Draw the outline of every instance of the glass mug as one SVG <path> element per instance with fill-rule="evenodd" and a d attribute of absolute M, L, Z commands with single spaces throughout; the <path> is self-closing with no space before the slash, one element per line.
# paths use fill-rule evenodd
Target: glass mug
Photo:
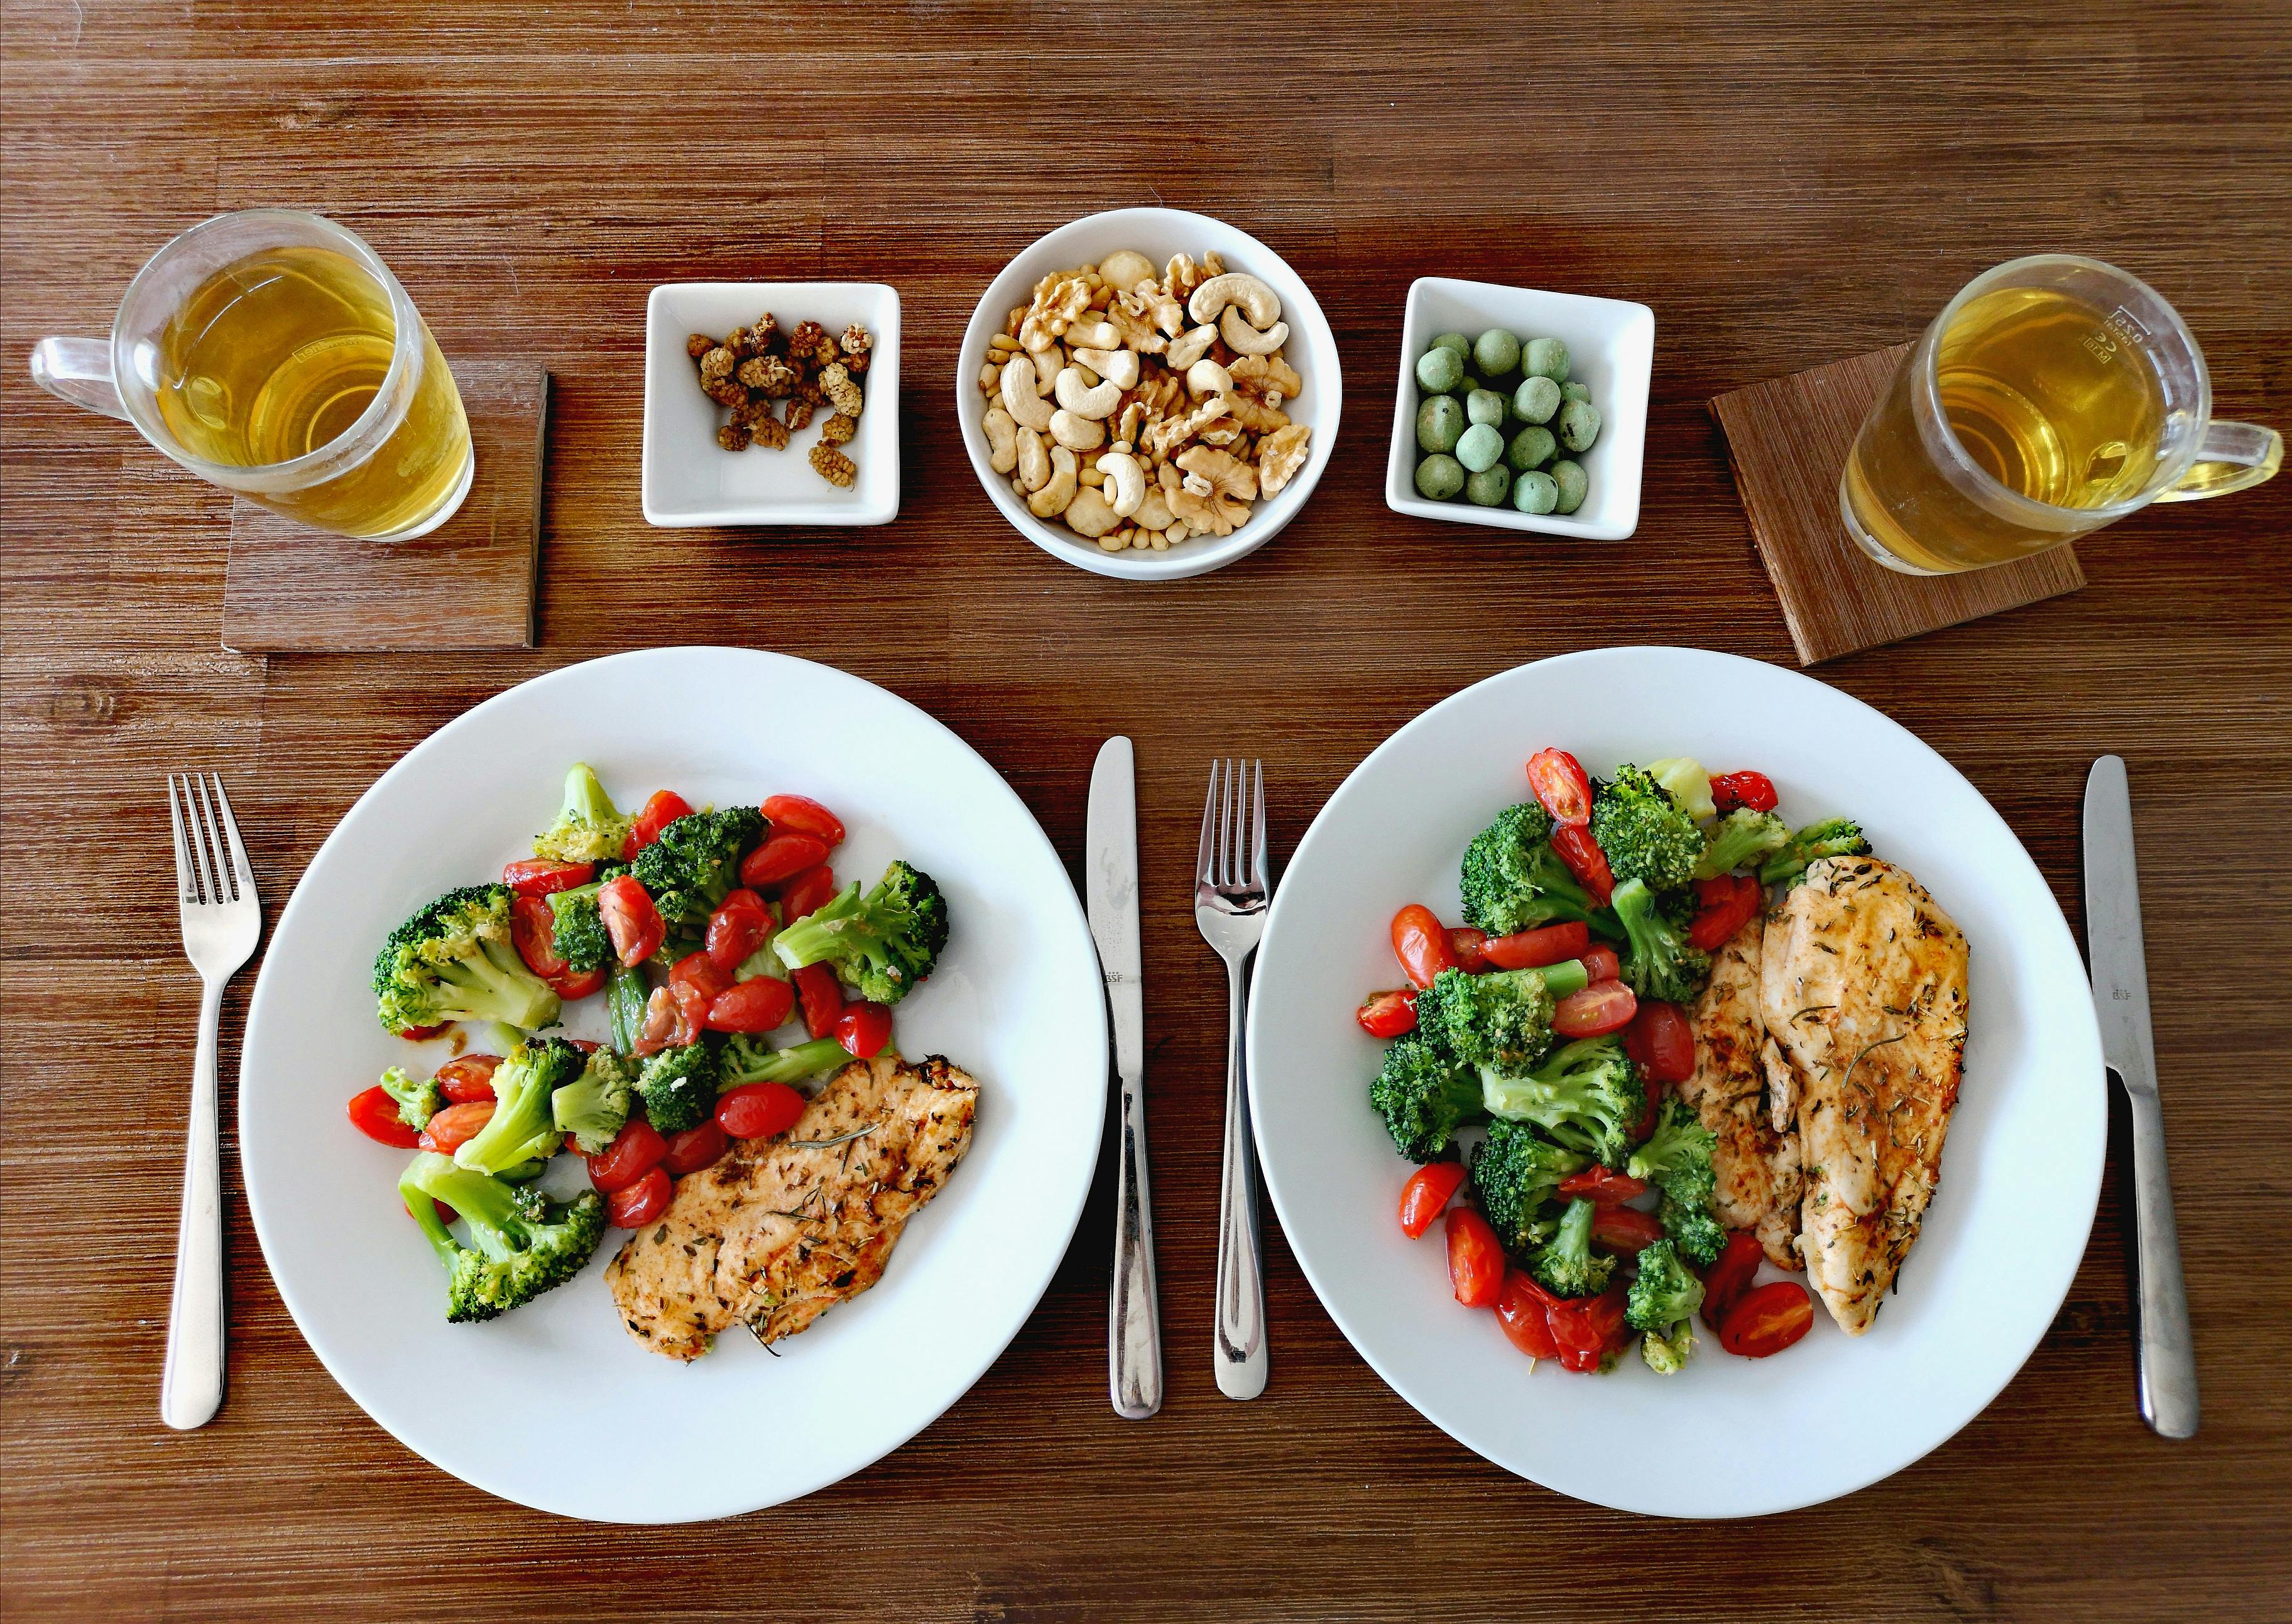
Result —
<path fill-rule="evenodd" d="M 176 236 L 141 269 L 125 295 L 109 339 L 49 337 L 36 344 L 30 361 L 34 381 L 67 401 L 130 422 L 157 448 L 197 475 L 309 526 L 382 542 L 408 539 L 435 529 L 456 512 L 471 485 L 474 462 L 467 419 L 451 371 L 412 302 L 385 264 L 357 234 L 319 216 L 283 209 L 220 214 Z"/>
<path fill-rule="evenodd" d="M 1989 567 L 2048 550 L 2156 502 L 2213 497 L 2261 483 L 2279 471 L 2284 447 L 2276 430 L 2213 419 L 2209 375 L 2200 349 L 2176 311 L 2140 280 L 2105 263 L 2078 256 L 2046 254 L 2006 263 L 1969 282 L 1925 331 L 1860 432 L 1841 479 L 1841 510 L 1848 533 L 1874 561 L 1906 574 L 1939 575 Z"/>

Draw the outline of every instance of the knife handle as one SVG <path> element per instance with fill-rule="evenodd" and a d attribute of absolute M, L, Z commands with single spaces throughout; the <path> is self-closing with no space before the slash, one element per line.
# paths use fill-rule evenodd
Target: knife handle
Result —
<path fill-rule="evenodd" d="M 1114 1264 L 1110 1304 L 1110 1380 L 1113 1409 L 1125 1418 L 1148 1418 L 1158 1412 L 1163 1402 L 1164 1384 L 1142 1095 L 1140 1079 L 1118 1076 L 1118 1182 Z"/>
<path fill-rule="evenodd" d="M 2127 1088 L 2133 1141 L 2140 1399 L 2143 1417 L 2155 1432 L 2169 1439 L 2187 1439 L 2197 1433 L 2199 1416 L 2197 1376 L 2170 1182 L 2167 1171 L 2160 1099 L 2152 1088 Z"/>

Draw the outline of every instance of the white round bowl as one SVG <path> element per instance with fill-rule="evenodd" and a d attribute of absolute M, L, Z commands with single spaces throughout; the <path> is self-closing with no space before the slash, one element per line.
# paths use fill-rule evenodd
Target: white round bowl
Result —
<path fill-rule="evenodd" d="M 1341 412 L 1342 380 L 1334 337 L 1318 302 L 1287 262 L 1249 234 L 1215 219 L 1184 210 L 1142 207 L 1111 211 L 1076 220 L 1041 237 L 1014 258 L 988 287 L 965 331 L 956 375 L 956 403 L 966 452 L 987 494 L 1016 529 L 1045 551 L 1069 564 L 1101 575 L 1134 579 L 1177 578 L 1203 574 L 1233 562 L 1270 541 L 1303 506 L 1329 460 Z M 1181 251 L 1198 261 L 1209 251 L 1219 254 L 1228 269 L 1257 276 L 1275 289 L 1292 332 L 1284 356 L 1303 380 L 1304 394 L 1283 408 L 1293 420 L 1311 426 L 1306 465 L 1276 497 L 1256 502 L 1247 521 L 1229 537 L 1199 537 L 1162 551 L 1107 552 L 1057 523 L 1037 520 L 1013 493 L 1008 477 L 993 472 L 982 422 L 988 402 L 977 385 L 989 339 L 1003 329 L 1012 307 L 1028 302 L 1035 283 L 1048 273 L 1089 264 L 1123 247 L 1139 251 L 1159 266 Z"/>

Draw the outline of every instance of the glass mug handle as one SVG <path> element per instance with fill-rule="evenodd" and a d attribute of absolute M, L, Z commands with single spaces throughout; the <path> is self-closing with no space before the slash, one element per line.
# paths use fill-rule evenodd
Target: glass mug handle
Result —
<path fill-rule="evenodd" d="M 2156 501 L 2166 502 L 2207 498 L 2240 490 L 2267 481 L 2280 469 L 2284 442 L 2277 430 L 2252 424 L 2216 420 L 2210 424 L 2195 462 L 2177 483 L 2157 495 Z"/>
<path fill-rule="evenodd" d="M 116 386 L 109 342 L 93 338 L 52 336 L 38 341 L 30 355 L 30 372 L 35 382 L 44 390 L 72 404 L 125 421 L 129 416 Z"/>

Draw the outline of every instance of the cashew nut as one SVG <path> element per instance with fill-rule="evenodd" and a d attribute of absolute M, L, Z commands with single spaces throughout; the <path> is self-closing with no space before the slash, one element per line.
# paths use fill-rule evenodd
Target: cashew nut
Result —
<path fill-rule="evenodd" d="M 1088 321 L 1079 321 L 1070 324 L 1064 335 L 1064 341 L 1070 351 L 1077 347 L 1110 349 L 1120 344 L 1120 333 L 1110 321 L 1102 319 L 1094 319 Z"/>
<path fill-rule="evenodd" d="M 1072 359 L 1076 363 L 1086 368 L 1100 378 L 1126 390 L 1135 386 L 1139 376 L 1139 360 L 1136 351 L 1126 349 L 1077 347 L 1072 351 Z"/>
<path fill-rule="evenodd" d="M 1277 320 L 1263 331 L 1243 319 L 1242 313 L 1237 307 L 1228 305 L 1220 319 L 1219 330 L 1228 345 L 1239 353 L 1251 355 L 1266 355 L 1279 350 L 1286 343 L 1289 330 L 1287 322 Z"/>
<path fill-rule="evenodd" d="M 1105 437 L 1103 423 L 1066 409 L 1059 409 L 1051 415 L 1050 430 L 1053 437 L 1060 445 L 1076 452 L 1094 450 L 1104 443 Z"/>
<path fill-rule="evenodd" d="M 1227 369 L 1215 361 L 1206 357 L 1191 364 L 1185 373 L 1186 386 L 1190 393 L 1197 397 L 1212 394 L 1232 394 L 1234 383 Z"/>
<path fill-rule="evenodd" d="M 1206 279 L 1193 292 L 1187 308 L 1195 321 L 1206 323 L 1218 319 L 1221 311 L 1238 305 L 1253 327 L 1262 329 L 1271 327 L 1281 315 L 1280 301 L 1271 287 L 1257 278 L 1243 273 L 1229 272 Z"/>
<path fill-rule="evenodd" d="M 1098 467 L 1111 483 L 1110 505 L 1114 516 L 1126 520 L 1137 513 L 1145 498 L 1146 486 L 1143 468 L 1134 455 L 1125 453 L 1109 453 L 1100 456 Z"/>
<path fill-rule="evenodd" d="M 1184 371 L 1203 357 L 1218 336 L 1218 327 L 1206 323 L 1172 338 L 1166 359 L 1172 370 Z"/>
<path fill-rule="evenodd" d="M 1008 474 L 1018 464 L 1015 419 L 999 405 L 990 405 L 984 415 L 982 425 L 990 445 L 990 467 L 997 473 Z"/>
<path fill-rule="evenodd" d="M 1041 435 L 1033 429 L 1016 430 L 1015 465 L 1026 494 L 1031 494 L 1043 489 L 1050 481 L 1051 464 Z"/>
<path fill-rule="evenodd" d="M 1004 368 L 1000 383 L 1000 395 L 1004 407 L 1018 425 L 1038 431 L 1049 428 L 1053 413 L 1051 404 L 1041 398 L 1041 379 L 1037 376 L 1036 365 L 1029 355 L 1015 356 Z"/>
<path fill-rule="evenodd" d="M 1061 407 L 1080 417 L 1099 420 L 1110 416 L 1119 403 L 1123 387 L 1108 378 L 1093 387 L 1085 384 L 1081 371 L 1071 366 L 1056 374 L 1053 391 Z M 1090 448 L 1076 445 L 1077 450 Z"/>
<path fill-rule="evenodd" d="M 1063 512 L 1065 523 L 1078 535 L 1094 539 L 1115 529 L 1122 521 L 1099 491 L 1081 488 Z"/>
<path fill-rule="evenodd" d="M 1077 478 L 1077 464 L 1073 452 L 1061 446 L 1051 448 L 1054 473 L 1048 483 L 1029 498 L 1029 510 L 1038 518 L 1048 519 L 1062 513 L 1076 497 L 1078 488 Z"/>
<path fill-rule="evenodd" d="M 1156 266 L 1143 255 L 1134 250 L 1124 249 L 1107 255 L 1100 262 L 1099 271 L 1105 281 L 1120 290 L 1134 290 L 1141 280 L 1152 280 L 1157 275 Z"/>

